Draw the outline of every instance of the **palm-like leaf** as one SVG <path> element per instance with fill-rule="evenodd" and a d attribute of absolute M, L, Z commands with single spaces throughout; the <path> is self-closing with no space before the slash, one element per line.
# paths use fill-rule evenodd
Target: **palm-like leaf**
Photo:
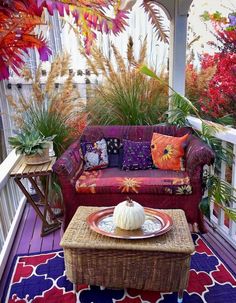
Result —
<path fill-rule="evenodd" d="M 156 32 L 157 36 L 157 38 L 166 43 L 168 43 L 168 31 L 163 23 L 163 18 L 161 15 L 156 3 L 153 1 L 148 0 L 144 0 L 142 4 L 142 6 L 147 14 L 148 14 L 149 21 L 151 22 Z"/>
<path fill-rule="evenodd" d="M 233 154 L 231 148 L 227 146 L 223 148 L 221 141 L 217 139 L 214 135 L 218 132 L 224 130 L 224 126 L 208 121 L 201 119 L 195 106 L 186 97 L 182 96 L 169 87 L 174 93 L 171 98 L 172 104 L 171 102 L 172 108 L 168 112 L 169 123 L 175 124 L 179 126 L 190 126 L 186 117 L 193 112 L 200 119 L 202 123 L 202 127 L 201 131 L 195 131 L 196 134 L 202 139 L 215 151 L 216 157 L 216 167 L 219 172 L 220 169 L 221 159 L 229 164 L 232 164 L 232 158 Z M 208 200 L 204 199 L 201 204 L 200 207 L 205 214 L 209 217 L 209 204 L 211 199 L 224 210 L 227 216 L 236 222 L 236 210 L 231 207 L 231 203 L 236 201 L 236 192 L 234 188 L 228 183 L 215 175 L 211 175 L 213 176 L 208 176 L 208 180 L 207 184 L 208 188 L 208 193 L 209 195 Z M 155 73 L 145 66 L 141 66 L 139 69 L 142 73 L 160 82 L 163 81 Z"/>
<path fill-rule="evenodd" d="M 226 215 L 227 216 L 234 221 L 236 221 L 236 209 L 232 208 L 232 204 L 236 202 L 236 191 L 229 183 L 224 180 L 221 179 L 217 176 L 213 175 L 208 178 L 208 189 L 209 187 L 208 193 L 209 201 L 213 201 L 215 203 L 222 209 L 223 209 Z"/>

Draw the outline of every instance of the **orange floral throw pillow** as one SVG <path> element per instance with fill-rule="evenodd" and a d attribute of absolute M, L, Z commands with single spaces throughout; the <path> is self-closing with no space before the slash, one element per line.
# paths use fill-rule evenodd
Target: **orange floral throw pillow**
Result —
<path fill-rule="evenodd" d="M 183 165 L 184 147 L 188 138 L 189 134 L 187 134 L 181 137 L 176 137 L 164 135 L 157 133 L 153 133 L 151 144 L 151 151 L 153 162 L 156 167 L 160 169 L 171 170 L 185 170 Z"/>

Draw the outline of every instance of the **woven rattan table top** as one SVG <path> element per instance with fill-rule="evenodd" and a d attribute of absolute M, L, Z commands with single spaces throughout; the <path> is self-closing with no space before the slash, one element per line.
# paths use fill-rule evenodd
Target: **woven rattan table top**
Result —
<path fill-rule="evenodd" d="M 181 210 L 161 210 L 171 216 L 173 220 L 173 226 L 171 230 L 165 234 L 157 237 L 139 240 L 132 240 L 116 239 L 101 235 L 91 230 L 86 221 L 86 218 L 92 213 L 101 209 L 100 207 L 90 207 L 81 206 L 77 210 L 64 234 L 60 244 L 64 248 L 87 249 L 115 249 L 132 250 L 155 251 L 191 254 L 194 250 L 194 246 L 184 212 Z"/>

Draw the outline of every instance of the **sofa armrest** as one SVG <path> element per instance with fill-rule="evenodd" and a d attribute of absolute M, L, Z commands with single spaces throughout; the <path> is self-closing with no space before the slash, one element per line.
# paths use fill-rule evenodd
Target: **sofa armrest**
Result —
<path fill-rule="evenodd" d="M 214 163 L 215 155 L 214 151 L 205 143 L 200 139 L 196 137 L 193 135 L 190 136 L 190 141 L 187 148 L 186 153 L 186 170 L 189 174 L 191 179 L 194 180 L 198 179 L 199 181 L 199 173 L 203 171 L 202 170 L 204 165 L 210 165 Z"/>
<path fill-rule="evenodd" d="M 72 184 L 74 184 L 75 183 L 77 178 L 82 174 L 83 170 L 83 165 L 84 165 L 81 153 L 80 145 L 80 141 L 79 139 L 69 146 L 69 147 L 60 157 L 55 163 L 53 166 L 53 170 L 57 175 L 61 184 L 65 182 L 67 183 L 68 181 Z"/>

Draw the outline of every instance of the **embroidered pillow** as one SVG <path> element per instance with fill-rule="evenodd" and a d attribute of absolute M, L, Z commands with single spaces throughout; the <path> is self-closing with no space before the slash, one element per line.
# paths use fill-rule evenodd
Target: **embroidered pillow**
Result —
<path fill-rule="evenodd" d="M 168 170 L 185 170 L 183 164 L 184 148 L 186 145 L 189 134 L 187 134 L 182 137 L 176 137 L 164 135 L 157 133 L 153 133 L 151 144 L 151 150 L 152 158 L 154 165 L 158 168 Z"/>
<path fill-rule="evenodd" d="M 122 169 L 125 170 L 136 170 L 140 169 L 141 170 L 148 169 L 152 168 L 152 159 L 151 155 L 150 142 L 137 142 L 123 139 L 123 158 Z"/>
<path fill-rule="evenodd" d="M 88 142 L 81 142 L 81 147 L 83 154 L 85 163 L 84 168 L 84 170 L 96 170 L 107 167 L 108 165 L 108 158 L 107 147 L 105 139 L 102 139 L 95 142 L 96 143 Z"/>

